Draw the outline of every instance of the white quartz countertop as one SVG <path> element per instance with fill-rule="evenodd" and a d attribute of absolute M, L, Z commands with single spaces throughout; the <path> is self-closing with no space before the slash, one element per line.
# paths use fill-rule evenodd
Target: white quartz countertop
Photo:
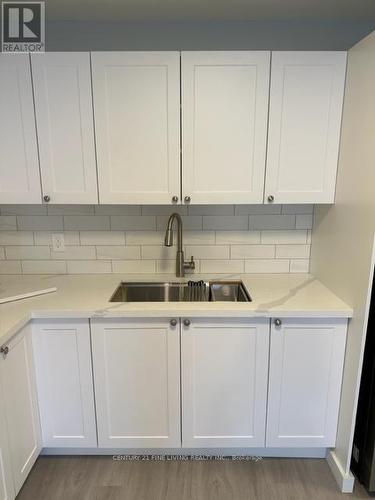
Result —
<path fill-rule="evenodd" d="M 0 276 L 0 296 L 23 294 L 27 291 L 57 287 L 57 292 L 4 304 L 0 304 L 0 343 L 4 343 L 32 318 L 78 318 L 139 316 L 140 317 L 196 317 L 200 316 L 231 317 L 351 317 L 353 310 L 310 274 L 220 275 L 195 275 L 181 279 L 168 275 L 128 275 L 113 274 L 107 275 Z M 198 280 L 242 279 L 252 299 L 249 303 L 212 302 L 126 303 L 110 303 L 109 299 L 120 281 L 187 281 L 191 279 Z"/>

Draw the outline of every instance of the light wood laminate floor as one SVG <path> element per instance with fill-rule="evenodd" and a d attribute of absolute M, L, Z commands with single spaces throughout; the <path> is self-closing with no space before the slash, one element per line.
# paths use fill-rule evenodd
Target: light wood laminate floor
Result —
<path fill-rule="evenodd" d="M 111 457 L 40 457 L 16 500 L 256 500 L 353 500 L 369 498 L 362 486 L 356 486 L 354 495 L 340 494 L 325 460 L 315 459 L 264 459 L 257 462 L 213 461 L 150 461 L 146 462 L 126 461 L 113 461 Z"/>

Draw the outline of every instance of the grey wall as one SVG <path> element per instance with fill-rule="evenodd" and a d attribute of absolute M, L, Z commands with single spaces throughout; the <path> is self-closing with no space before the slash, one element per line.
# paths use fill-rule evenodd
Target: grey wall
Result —
<path fill-rule="evenodd" d="M 116 22 L 98 22 L 58 21 L 46 23 L 46 47 L 48 51 L 131 50 L 260 50 L 345 50 L 352 46 L 375 28 L 375 20 L 363 22 L 331 21 L 301 21 L 225 22 L 134 22 L 130 23 Z"/>

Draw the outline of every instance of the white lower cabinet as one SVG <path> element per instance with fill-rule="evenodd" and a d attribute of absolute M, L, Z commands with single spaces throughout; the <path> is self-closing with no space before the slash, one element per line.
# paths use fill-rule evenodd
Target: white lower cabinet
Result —
<path fill-rule="evenodd" d="M 92 345 L 99 447 L 106 448 L 140 448 L 177 447 L 181 446 L 180 413 L 180 329 L 178 320 L 175 326 L 171 326 L 169 319 L 124 319 L 120 320 L 102 319 L 92 319 Z"/>
<path fill-rule="evenodd" d="M 271 328 L 270 361 L 266 447 L 334 447 L 335 445 L 346 337 L 347 319 L 284 319 L 273 322 Z"/>
<path fill-rule="evenodd" d="M 38 394 L 41 422 L 43 443 L 44 447 L 97 447 L 94 395 L 92 371 L 89 321 L 85 319 L 79 320 L 55 320 L 51 321 L 39 320 L 33 324 L 33 339 L 36 367 Z"/>
<path fill-rule="evenodd" d="M 13 500 L 15 496 L 12 473 L 7 428 L 3 404 L 0 407 L 0 500 Z M 4 401 L 4 394 L 0 383 L 0 401 Z"/>
<path fill-rule="evenodd" d="M 31 339 L 30 325 L 23 329 L 5 346 L 8 350 L 7 356 L 0 356 L 0 382 L 4 398 L 0 399 L 4 409 L 8 438 L 9 452 L 15 492 L 17 494 L 30 471 L 41 450 L 40 426 L 36 391 Z"/>
<path fill-rule="evenodd" d="M 193 319 L 182 327 L 182 446 L 187 447 L 264 447 L 265 441 L 269 338 L 269 319 L 209 319 Z"/>

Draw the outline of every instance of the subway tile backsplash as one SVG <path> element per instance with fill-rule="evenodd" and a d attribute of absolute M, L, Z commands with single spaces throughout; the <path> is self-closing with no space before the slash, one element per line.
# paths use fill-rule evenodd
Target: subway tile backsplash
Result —
<path fill-rule="evenodd" d="M 69 205 L 34 206 L 22 205 L 0 205 L 0 274 L 47 274 L 124 273 L 142 274 L 174 272 L 176 248 L 164 248 L 164 231 L 168 217 L 174 211 L 178 211 L 182 216 L 184 224 L 184 243 L 187 260 L 193 254 L 196 261 L 196 273 L 304 273 L 309 271 L 310 244 L 313 219 L 313 205 L 244 205 L 173 206 Z M 64 234 L 65 251 L 55 251 L 52 246 L 52 234 Z"/>

